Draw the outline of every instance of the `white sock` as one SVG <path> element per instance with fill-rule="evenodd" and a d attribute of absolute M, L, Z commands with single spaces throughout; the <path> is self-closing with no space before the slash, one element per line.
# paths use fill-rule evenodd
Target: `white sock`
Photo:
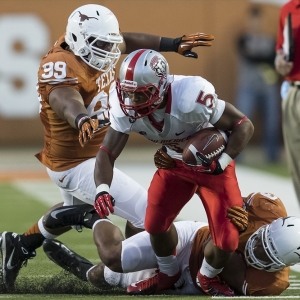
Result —
<path fill-rule="evenodd" d="M 89 281 L 89 276 L 88 275 L 91 270 L 97 266 L 95 265 L 93 266 L 89 269 L 87 270 L 86 275 L 87 280 Z"/>
<path fill-rule="evenodd" d="M 42 216 L 38 222 L 38 227 L 42 235 L 47 239 L 54 239 L 59 235 L 54 235 L 48 232 L 44 227 L 43 222 L 43 217 L 45 216 Z"/>
<path fill-rule="evenodd" d="M 120 282 L 122 273 L 118 273 L 111 270 L 107 267 L 105 265 L 104 270 L 104 278 L 107 283 L 112 286 L 118 286 Z"/>
<path fill-rule="evenodd" d="M 178 260 L 177 262 L 177 257 L 173 255 L 169 255 L 171 256 L 161 257 L 156 256 L 160 272 L 161 272 L 168 275 L 168 276 L 172 276 L 176 275 L 179 271 Z"/>
<path fill-rule="evenodd" d="M 205 258 L 204 256 L 204 258 L 200 269 L 200 273 L 205 276 L 211 278 L 215 277 L 218 274 L 223 270 L 223 268 L 219 269 L 216 269 L 212 267 L 212 266 L 208 264 Z"/>
<path fill-rule="evenodd" d="M 111 221 L 108 219 L 100 219 L 96 221 L 95 222 L 92 227 L 93 232 L 95 227 L 99 222 L 107 221 L 105 222 L 109 222 L 113 224 L 112 221 Z"/>

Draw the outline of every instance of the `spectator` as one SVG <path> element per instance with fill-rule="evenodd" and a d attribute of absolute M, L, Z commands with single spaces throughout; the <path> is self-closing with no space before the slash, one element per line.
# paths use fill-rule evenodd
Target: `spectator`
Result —
<path fill-rule="evenodd" d="M 259 6 L 250 6 L 247 16 L 247 29 L 239 35 L 237 42 L 237 48 L 239 56 L 236 107 L 250 118 L 253 119 L 255 114 L 260 114 L 263 125 L 263 144 L 268 162 L 275 162 L 279 160 L 280 138 L 280 124 L 279 126 L 280 112 L 278 91 L 278 76 L 274 68 L 275 51 L 274 47 L 276 42 L 275 37 L 264 33 L 262 29 L 263 13 Z M 238 157 L 241 161 L 242 156 Z"/>
<path fill-rule="evenodd" d="M 300 0 L 290 0 L 281 9 L 280 14 L 276 50 L 277 52 L 275 62 L 275 66 L 278 73 L 284 77 L 284 81 L 281 88 L 282 106 L 282 127 L 286 158 L 290 174 L 291 174 L 298 201 L 300 204 L 300 132 L 299 128 L 300 114 L 300 57 L 299 53 L 300 49 Z M 286 21 L 289 13 L 291 14 L 292 32 L 294 43 L 294 58 L 286 56 L 289 54 L 285 45 L 287 45 L 288 41 L 284 32 L 286 32 Z"/>

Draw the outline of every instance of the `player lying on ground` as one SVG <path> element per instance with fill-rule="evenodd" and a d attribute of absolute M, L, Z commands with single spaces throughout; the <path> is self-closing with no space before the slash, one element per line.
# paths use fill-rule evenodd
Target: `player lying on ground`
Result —
<path fill-rule="evenodd" d="M 268 296 L 273 295 L 280 295 L 289 285 L 289 266 L 300 262 L 299 252 L 300 240 L 300 219 L 296 217 L 288 217 L 283 202 L 271 193 L 253 193 L 243 199 L 245 207 L 248 213 L 248 225 L 246 230 L 240 234 L 238 248 L 231 257 L 230 261 L 219 275 L 220 280 L 225 281 L 234 291 L 236 295 Z M 105 282 L 111 285 L 125 288 L 135 281 L 157 276 L 157 261 L 151 246 L 148 232 L 143 232 L 123 241 L 121 245 L 117 245 L 111 251 L 119 251 L 120 260 L 116 263 L 121 264 L 124 274 L 111 271 L 102 262 L 95 266 L 90 262 L 69 249 L 59 241 L 47 239 L 43 245 L 44 250 L 48 257 L 64 269 L 69 271 L 81 279 L 90 281 L 94 286 L 101 288 Z M 160 292 L 169 294 L 196 295 L 204 294 L 197 282 L 197 273 L 202 262 L 204 253 L 208 247 L 213 247 L 211 236 L 207 224 L 202 222 L 183 221 L 174 223 L 178 234 L 178 244 L 176 248 L 178 260 L 182 276 L 173 289 Z M 234 223 L 239 224 L 239 229 L 245 229 L 245 221 L 239 210 L 232 208 L 228 216 Z M 97 221 L 94 220 L 94 235 L 97 243 Z M 83 210 L 83 215 L 91 217 L 91 212 L 87 215 Z"/>

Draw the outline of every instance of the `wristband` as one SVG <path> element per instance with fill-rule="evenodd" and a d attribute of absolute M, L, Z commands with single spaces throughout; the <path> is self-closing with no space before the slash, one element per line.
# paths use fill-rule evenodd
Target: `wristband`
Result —
<path fill-rule="evenodd" d="M 108 185 L 109 184 L 100 184 L 96 189 L 96 195 L 97 195 L 102 192 L 107 192 L 109 195 L 109 191 L 110 189 Z"/>
<path fill-rule="evenodd" d="M 177 52 L 177 50 L 176 46 L 174 42 L 175 40 L 173 38 L 161 37 L 161 38 L 160 44 L 159 51 L 164 52 Z"/>
<path fill-rule="evenodd" d="M 230 164 L 233 159 L 227 154 L 226 153 L 222 153 L 219 159 L 218 160 L 219 163 L 223 171 L 224 170 L 225 170 L 226 167 Z"/>
<path fill-rule="evenodd" d="M 84 120 L 88 118 L 91 118 L 86 114 L 79 114 L 76 118 L 75 120 L 75 124 L 78 130 L 79 129 L 80 129 L 82 125 L 83 121 Z"/>

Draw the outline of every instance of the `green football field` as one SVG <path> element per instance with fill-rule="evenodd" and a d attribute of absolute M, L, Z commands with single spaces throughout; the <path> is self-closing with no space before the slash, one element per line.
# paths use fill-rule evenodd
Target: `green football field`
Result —
<path fill-rule="evenodd" d="M 36 258 L 29 260 L 27 266 L 22 268 L 16 284 L 16 292 L 13 294 L 4 294 L 0 292 L 0 299 L 41 299 L 45 297 L 53 299 L 100 299 L 132 299 L 132 296 L 126 296 L 126 293 L 120 289 L 102 290 L 95 289 L 88 283 L 82 282 L 72 275 L 66 273 L 48 259 L 41 249 L 38 249 Z M 22 233 L 27 229 L 46 212 L 48 206 L 42 203 L 38 197 L 35 198 L 19 189 L 15 187 L 13 183 L 0 182 L 1 208 L 1 223 L 0 232 L 5 231 L 13 231 L 18 233 Z M 83 232 L 78 232 L 73 230 L 60 237 L 60 240 L 64 242 L 71 248 L 94 263 L 100 262 L 92 238 L 92 232 L 86 228 Z M 291 287 L 279 297 L 266 297 L 273 299 L 300 299 L 300 273 L 291 272 Z M 156 299 L 187 299 L 192 300 L 200 297 L 188 296 L 184 297 L 180 296 L 150 296 Z M 114 217 L 113 222 L 124 229 L 124 221 Z M 211 297 L 202 296 L 201 299 L 210 299 Z M 144 298 L 148 296 L 135 296 L 135 298 Z M 248 299 L 252 297 L 237 297 L 240 299 L 244 298 Z M 253 297 L 258 300 L 262 298 Z M 58 203 L 62 199 L 57 199 Z M 217 298 L 222 300 L 222 297 Z"/>

